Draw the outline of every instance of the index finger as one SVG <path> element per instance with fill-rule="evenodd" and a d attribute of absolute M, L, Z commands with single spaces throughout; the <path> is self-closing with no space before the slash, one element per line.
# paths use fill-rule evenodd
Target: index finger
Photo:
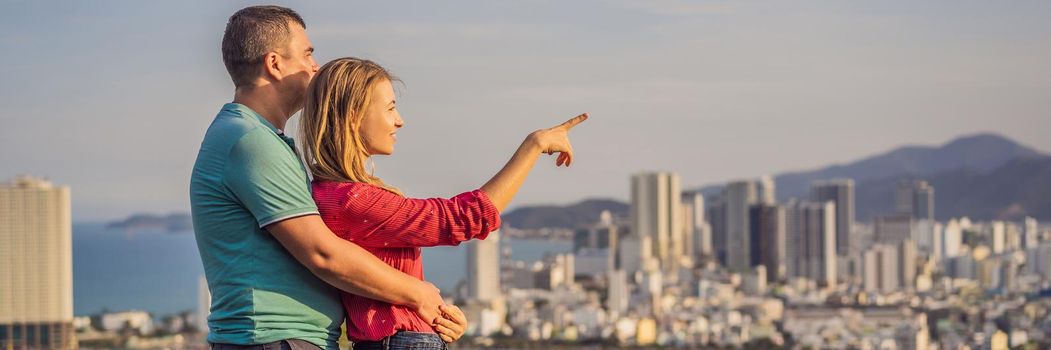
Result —
<path fill-rule="evenodd" d="M 584 113 L 568 120 L 560 125 L 560 127 L 564 127 L 567 131 L 568 130 L 584 121 L 588 119 L 588 113 Z"/>

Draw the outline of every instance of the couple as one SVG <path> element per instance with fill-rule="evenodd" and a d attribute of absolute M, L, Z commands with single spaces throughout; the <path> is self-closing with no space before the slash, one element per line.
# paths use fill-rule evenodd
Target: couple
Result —
<path fill-rule="evenodd" d="M 557 153 L 556 166 L 573 162 L 568 130 L 588 118 L 583 114 L 560 125 L 530 133 L 505 166 L 480 188 L 448 199 L 408 199 L 400 191 L 364 169 L 370 156 L 393 154 L 397 130 L 403 126 L 391 84 L 396 78 L 372 61 L 345 57 L 317 67 L 302 18 L 290 9 L 274 6 L 253 6 L 238 11 L 229 19 L 222 42 L 222 59 L 235 85 L 234 102 L 224 105 L 207 130 L 191 175 L 190 194 L 195 234 L 212 297 L 208 340 L 214 349 L 335 349 L 345 319 L 348 336 L 357 349 L 442 349 L 462 336 L 468 324 L 460 308 L 445 304 L 436 287 L 423 280 L 420 246 L 455 245 L 470 239 L 483 239 L 500 225 L 499 213 L 507 206 L 542 153 Z M 288 119 L 300 109 L 304 163 L 300 161 L 291 138 L 282 132 Z"/>

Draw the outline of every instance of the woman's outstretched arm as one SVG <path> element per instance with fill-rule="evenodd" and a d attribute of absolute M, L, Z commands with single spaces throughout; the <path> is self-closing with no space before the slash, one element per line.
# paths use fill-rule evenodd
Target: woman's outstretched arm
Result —
<path fill-rule="evenodd" d="M 482 191 L 477 190 L 463 193 L 451 198 L 407 198 L 373 185 L 361 183 L 325 183 L 314 185 L 314 196 L 321 216 L 336 235 L 364 247 L 388 248 L 425 247 L 441 245 L 455 245 L 471 239 L 484 239 L 491 232 L 499 228 L 500 222 L 499 212 Z"/>
<path fill-rule="evenodd" d="M 503 168 L 477 191 L 466 192 L 448 199 L 438 198 L 420 199 L 403 197 L 370 184 L 327 184 L 315 185 L 314 197 L 322 217 L 336 235 L 361 246 L 382 248 L 421 247 L 441 245 L 455 245 L 471 239 L 485 239 L 490 232 L 499 228 L 500 222 L 499 214 L 508 204 L 519 189 L 541 153 L 560 153 L 555 164 L 569 166 L 572 161 L 572 150 L 567 133 L 576 125 L 587 119 L 587 114 L 583 114 L 552 128 L 539 130 L 530 134 Z"/>
<path fill-rule="evenodd" d="M 572 164 L 573 152 L 568 136 L 569 131 L 578 124 L 588 119 L 588 114 L 584 113 L 552 128 L 538 130 L 530 134 L 523 142 L 511 158 L 498 173 L 491 178 L 481 189 L 490 199 L 496 208 L 502 212 L 513 198 L 534 166 L 540 154 L 545 153 L 550 154 L 559 153 L 555 166 L 568 165 Z"/>

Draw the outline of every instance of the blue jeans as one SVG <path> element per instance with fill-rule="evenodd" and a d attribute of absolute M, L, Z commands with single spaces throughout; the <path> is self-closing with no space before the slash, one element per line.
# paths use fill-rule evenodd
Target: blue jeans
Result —
<path fill-rule="evenodd" d="M 354 344 L 353 350 L 406 350 L 410 349 L 415 350 L 447 350 L 448 346 L 437 334 L 408 331 L 399 331 L 395 334 L 378 341 L 358 342 Z"/>

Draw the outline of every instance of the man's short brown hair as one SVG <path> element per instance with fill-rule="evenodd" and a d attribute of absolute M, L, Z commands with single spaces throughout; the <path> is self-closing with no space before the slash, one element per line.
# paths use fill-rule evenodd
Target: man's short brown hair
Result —
<path fill-rule="evenodd" d="M 267 53 L 287 46 L 291 35 L 290 23 L 297 23 L 305 29 L 305 23 L 299 14 L 288 8 L 277 6 L 252 6 L 239 10 L 231 16 L 225 30 L 221 46 L 223 61 L 236 87 L 248 85 L 260 74 L 262 61 Z"/>

